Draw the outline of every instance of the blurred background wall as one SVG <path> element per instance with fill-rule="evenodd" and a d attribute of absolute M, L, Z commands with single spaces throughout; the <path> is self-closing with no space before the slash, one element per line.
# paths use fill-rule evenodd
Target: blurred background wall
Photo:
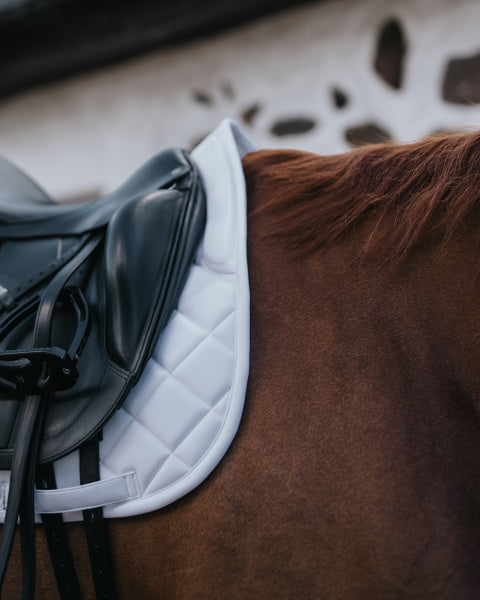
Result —
<path fill-rule="evenodd" d="M 0 0 L 0 153 L 14 161 L 59 199 L 92 198 L 113 188 L 153 153 L 169 145 L 193 146 L 226 116 L 236 118 L 259 146 L 300 148 L 323 153 L 342 152 L 358 144 L 388 139 L 411 140 L 442 130 L 480 126 L 480 3 L 473 0 L 327 0 L 314 2 L 264 1 L 177 0 L 173 3 L 140 0 L 135 3 L 79 0 Z"/>

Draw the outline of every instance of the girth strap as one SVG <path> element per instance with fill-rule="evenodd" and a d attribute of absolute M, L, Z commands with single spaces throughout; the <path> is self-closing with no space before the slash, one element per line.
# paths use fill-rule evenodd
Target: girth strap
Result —
<path fill-rule="evenodd" d="M 51 559 L 55 574 L 61 600 L 81 600 L 81 594 L 77 576 L 74 565 L 71 549 L 68 540 L 66 528 L 61 514 L 51 514 L 45 515 L 41 515 Z M 44 465 L 40 465 L 37 470 L 37 488 L 44 489 L 52 489 L 56 487 L 53 463 L 47 463 Z"/>
<path fill-rule="evenodd" d="M 33 598 L 35 565 L 34 546 L 34 517 L 30 513 L 30 505 L 33 512 L 33 500 L 31 503 L 26 497 L 29 493 L 29 486 L 33 497 L 33 481 L 30 476 L 34 471 L 36 460 L 36 445 L 39 436 L 35 436 L 35 432 L 41 419 L 45 402 L 42 396 L 35 395 L 26 397 L 18 439 L 18 444 L 14 454 L 11 473 L 15 477 L 9 488 L 7 509 L 0 542 L 0 596 L 11 552 L 18 517 L 21 517 L 22 537 L 22 581 L 23 585 L 22 598 Z"/>
<path fill-rule="evenodd" d="M 113 573 L 105 524 L 102 507 L 83 510 L 83 519 L 87 542 L 96 597 L 99 600 L 115 600 L 116 596 Z M 41 514 L 61 600 L 80 600 L 81 595 L 65 524 L 60 513 L 47 515 Z M 98 480 L 100 476 L 99 467 L 99 435 L 80 447 L 80 478 L 82 485 Z M 37 480 L 37 487 L 44 489 L 52 489 L 56 487 L 55 477 L 52 463 L 39 466 Z"/>
<path fill-rule="evenodd" d="M 102 506 L 83 511 L 83 517 L 96 596 L 100 600 L 114 600 L 116 596 L 114 585 L 113 569 L 111 563 L 107 535 Z M 80 448 L 80 475 L 81 485 L 100 479 L 99 437 L 98 436 Z"/>

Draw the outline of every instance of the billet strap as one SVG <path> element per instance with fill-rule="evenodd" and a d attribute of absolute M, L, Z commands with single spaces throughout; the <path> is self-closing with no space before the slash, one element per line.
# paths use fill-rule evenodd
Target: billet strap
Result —
<path fill-rule="evenodd" d="M 41 514 L 42 520 L 52 563 L 54 570 L 60 597 L 63 600 L 81 600 L 81 594 L 70 545 L 68 541 L 67 532 L 61 514 Z M 55 476 L 52 463 L 38 466 L 37 477 L 37 488 L 46 489 L 56 488 Z"/>
<path fill-rule="evenodd" d="M 113 569 L 111 561 L 107 534 L 102 506 L 83 511 L 84 525 L 88 548 L 95 591 L 98 600 L 115 600 L 116 596 Z M 81 483 L 88 483 L 100 479 L 99 462 L 99 438 L 98 436 L 80 448 L 80 475 Z"/>
<path fill-rule="evenodd" d="M 114 584 L 113 569 L 111 563 L 107 535 L 101 506 L 83 511 L 85 530 L 96 596 L 97 600 L 115 600 L 116 596 Z M 81 600 L 81 595 L 65 524 L 61 514 L 41 514 L 42 519 L 61 600 Z M 80 448 L 80 477 L 83 484 L 99 478 L 99 440 L 97 436 Z M 38 467 L 37 486 L 43 490 L 54 489 L 56 485 L 52 462 Z"/>
<path fill-rule="evenodd" d="M 41 417 L 43 400 L 41 396 L 26 396 L 22 413 L 21 423 L 18 435 L 18 444 L 15 451 L 12 464 L 12 482 L 9 489 L 7 509 L 0 542 L 0 597 L 6 572 L 10 557 L 18 518 L 22 513 L 26 521 L 22 519 L 21 523 L 24 527 L 22 534 L 22 542 L 29 544 L 32 540 L 33 521 L 31 522 L 26 510 L 28 510 L 28 504 L 21 505 L 29 481 L 26 473 L 30 473 L 29 464 L 36 462 L 32 445 L 35 435 L 35 430 Z M 35 560 L 31 549 L 22 549 L 22 575 L 23 587 L 22 598 L 33 598 L 34 579 L 26 571 L 34 572 Z"/>

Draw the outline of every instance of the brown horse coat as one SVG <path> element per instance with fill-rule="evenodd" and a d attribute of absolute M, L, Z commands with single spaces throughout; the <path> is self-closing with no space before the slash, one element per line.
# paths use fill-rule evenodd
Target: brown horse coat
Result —
<path fill-rule="evenodd" d="M 248 155 L 244 160 L 249 206 L 249 264 L 251 283 L 251 370 L 245 411 L 238 435 L 224 460 L 200 488 L 158 513 L 109 523 L 120 598 L 220 600 L 269 599 L 480 599 L 480 300 L 479 259 L 480 134 L 435 138 L 410 146 L 378 146 L 331 158 L 296 152 L 265 151 Z M 37 599 L 57 597 L 44 543 L 40 538 Z M 72 525 L 70 532 L 87 598 L 93 597 L 80 525 Z M 4 599 L 19 598 L 19 583 L 10 579 Z M 19 564 L 18 548 L 11 562 Z"/>

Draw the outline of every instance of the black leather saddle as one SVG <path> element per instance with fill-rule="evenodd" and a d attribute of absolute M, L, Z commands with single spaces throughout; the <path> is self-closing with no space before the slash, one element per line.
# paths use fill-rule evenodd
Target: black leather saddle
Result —
<path fill-rule="evenodd" d="M 0 161 L 0 470 L 12 470 L 7 512 L 0 545 L 0 586 L 3 581 L 18 516 L 22 527 L 24 595 L 33 596 L 34 553 L 29 546 L 33 535 L 33 480 L 43 487 L 55 487 L 51 462 L 81 447 L 82 483 L 98 477 L 98 443 L 103 425 L 124 400 L 142 372 L 160 334 L 177 302 L 205 225 L 205 199 L 198 173 L 183 150 L 171 149 L 156 155 L 116 191 L 90 204 L 63 206 L 56 204 L 34 183 L 9 163 Z M 63 577 L 63 586 L 71 575 L 62 568 L 64 547 L 55 547 L 55 539 L 62 535 L 57 520 L 49 542 L 57 577 Z M 96 466 L 82 466 L 82 451 L 93 443 L 97 448 L 86 461 L 96 461 Z M 114 597 L 95 580 L 98 596 Z M 61 597 L 77 598 L 76 592 L 60 589 Z M 106 557 L 93 554 L 92 562 L 103 561 Z"/>

